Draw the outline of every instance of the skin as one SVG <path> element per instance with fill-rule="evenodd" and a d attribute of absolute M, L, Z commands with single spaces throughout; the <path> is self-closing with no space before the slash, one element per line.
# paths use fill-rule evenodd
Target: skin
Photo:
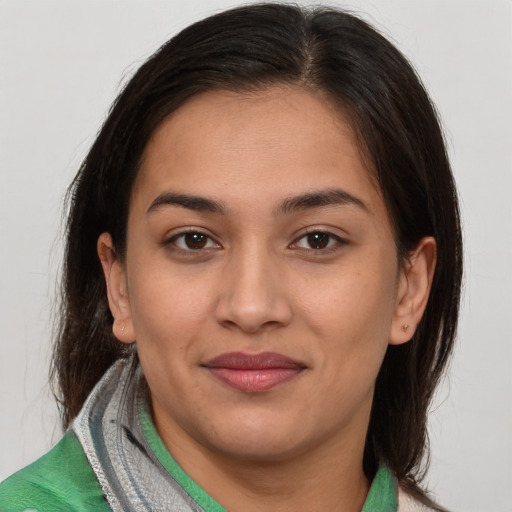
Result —
<path fill-rule="evenodd" d="M 435 241 L 425 237 L 405 262 L 398 262 L 392 229 L 382 196 L 364 166 L 350 125 L 320 94 L 293 87 L 273 87 L 257 93 L 208 92 L 192 98 L 158 127 L 145 151 L 142 166 L 133 188 L 129 213 L 126 258 L 118 259 L 108 233 L 101 235 L 97 248 L 105 272 L 116 337 L 125 344 L 135 342 L 150 387 L 155 425 L 165 445 L 183 468 L 214 498 L 230 511 L 284 510 L 361 510 L 369 487 L 361 463 L 376 377 L 388 345 L 408 342 L 426 306 L 435 263 Z M 234 351 L 249 354 L 276 352 L 301 363 L 305 369 L 289 380 L 261 393 L 248 393 L 224 384 L 203 363 L 221 354 Z M 183 205 L 171 204 L 163 197 L 168 193 L 198 196 L 214 201 L 223 211 L 198 210 L 198 203 Z M 331 204 L 294 205 L 290 199 L 308 194 L 328 196 Z M 195 236 L 182 234 L 191 231 L 203 235 L 199 249 L 189 247 Z M 349 195 L 349 201 L 332 201 L 334 189 Z M 326 247 L 312 246 L 312 232 Z"/>

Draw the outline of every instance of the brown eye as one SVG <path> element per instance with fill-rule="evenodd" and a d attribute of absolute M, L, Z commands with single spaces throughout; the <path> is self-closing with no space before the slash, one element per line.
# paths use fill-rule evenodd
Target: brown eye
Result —
<path fill-rule="evenodd" d="M 173 237 L 169 242 L 178 248 L 184 251 L 196 251 L 206 249 L 218 248 L 219 246 L 213 239 L 204 233 L 191 231 L 191 232 L 182 233 Z"/>
<path fill-rule="evenodd" d="M 317 232 L 315 233 L 311 233 L 307 235 L 307 242 L 310 248 L 317 249 L 323 249 L 328 246 L 331 239 L 330 235 L 325 233 Z"/>
<path fill-rule="evenodd" d="M 320 231 L 313 231 L 304 235 L 295 241 L 292 245 L 293 248 L 310 251 L 318 252 L 318 254 L 324 254 L 331 253 L 336 250 L 347 244 L 347 241 L 332 233 Z"/>
<path fill-rule="evenodd" d="M 184 241 L 188 249 L 201 249 L 205 247 L 209 238 L 205 235 L 200 233 L 189 233 L 184 235 Z"/>

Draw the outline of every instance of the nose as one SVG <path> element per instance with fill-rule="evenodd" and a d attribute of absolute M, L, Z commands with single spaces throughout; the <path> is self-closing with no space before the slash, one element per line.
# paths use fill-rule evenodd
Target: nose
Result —
<path fill-rule="evenodd" d="M 218 323 L 227 328 L 240 330 L 246 333 L 253 334 L 288 325 L 292 317 L 292 308 L 288 297 L 285 277 L 277 261 L 278 257 L 270 254 L 266 251 L 253 248 L 244 251 L 240 250 L 238 254 L 232 256 L 226 265 L 223 272 L 215 314 Z"/>

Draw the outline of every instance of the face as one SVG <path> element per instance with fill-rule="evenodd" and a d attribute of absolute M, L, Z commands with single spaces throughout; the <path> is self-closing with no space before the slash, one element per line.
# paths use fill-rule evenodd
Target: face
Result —
<path fill-rule="evenodd" d="M 412 333 L 403 336 L 405 279 L 397 259 L 392 230 L 383 199 L 363 164 L 350 126 L 321 96 L 298 88 L 273 88 L 257 93 L 209 92 L 193 98 L 162 123 L 147 146 L 140 171 L 133 188 L 129 213 L 126 258 L 122 262 L 102 252 L 116 334 L 124 343 L 136 340 L 140 360 L 150 387 L 155 423 L 165 442 L 195 443 L 205 450 L 239 458 L 277 460 L 338 445 L 355 446 L 362 451 L 369 418 L 375 380 L 388 344 L 406 342 Z"/>

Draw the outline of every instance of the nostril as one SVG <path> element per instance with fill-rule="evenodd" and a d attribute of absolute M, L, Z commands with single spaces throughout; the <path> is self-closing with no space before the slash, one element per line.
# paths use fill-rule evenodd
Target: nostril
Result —
<path fill-rule="evenodd" d="M 262 331 L 268 331 L 288 324 L 291 316 L 291 309 L 283 298 L 272 297 L 268 300 L 253 301 L 251 302 L 243 301 L 241 297 L 232 296 L 228 298 L 226 297 L 218 303 L 215 311 L 217 322 L 224 327 L 230 329 L 238 329 L 244 332 L 252 334 Z"/>

